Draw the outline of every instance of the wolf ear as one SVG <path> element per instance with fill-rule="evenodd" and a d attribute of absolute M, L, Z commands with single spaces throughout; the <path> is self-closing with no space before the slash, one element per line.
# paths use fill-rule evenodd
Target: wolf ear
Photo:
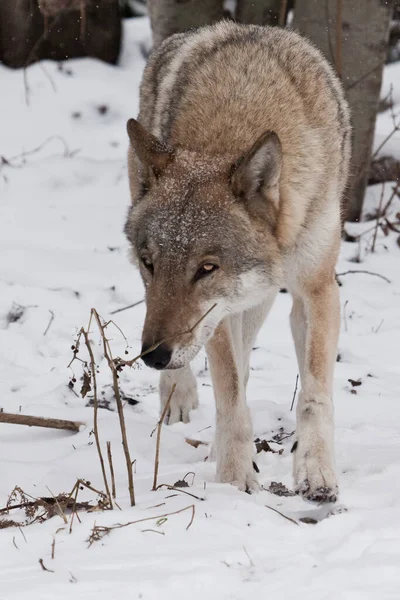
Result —
<path fill-rule="evenodd" d="M 278 184 L 281 172 L 282 160 L 282 150 L 279 138 L 275 132 L 267 131 L 259 137 L 250 150 L 237 161 L 232 167 L 231 184 L 235 195 L 239 197 L 250 198 L 254 196 L 259 192 L 263 192 L 272 199 L 277 204 L 279 200 L 277 190 L 270 190 Z"/>
<path fill-rule="evenodd" d="M 159 140 L 145 129 L 139 122 L 132 118 L 127 123 L 127 130 L 133 150 L 142 165 L 147 170 L 149 167 L 157 178 L 163 171 L 174 157 L 174 150 L 170 147 Z"/>

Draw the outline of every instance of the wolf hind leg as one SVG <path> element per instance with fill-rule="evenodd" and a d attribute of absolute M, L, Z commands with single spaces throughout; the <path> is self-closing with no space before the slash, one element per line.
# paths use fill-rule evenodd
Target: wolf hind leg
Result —
<path fill-rule="evenodd" d="M 198 400 L 196 379 L 191 369 L 190 364 L 180 369 L 174 370 L 166 370 L 161 373 L 159 389 L 160 393 L 161 411 L 162 412 L 171 393 L 174 384 L 176 384 L 175 390 L 172 396 L 166 417 L 166 421 L 169 425 L 179 422 L 188 423 L 190 420 L 189 415 L 190 411 L 198 407 Z"/>

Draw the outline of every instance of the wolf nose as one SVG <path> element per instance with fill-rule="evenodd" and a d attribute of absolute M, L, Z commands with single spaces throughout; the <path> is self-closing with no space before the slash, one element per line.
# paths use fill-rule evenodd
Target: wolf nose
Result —
<path fill-rule="evenodd" d="M 169 363 L 172 355 L 172 351 L 167 344 L 163 343 L 151 351 L 146 353 L 142 358 L 142 359 L 147 366 L 160 370 L 164 369 Z M 144 343 L 142 347 L 142 353 L 146 352 L 151 346 L 151 345 Z"/>

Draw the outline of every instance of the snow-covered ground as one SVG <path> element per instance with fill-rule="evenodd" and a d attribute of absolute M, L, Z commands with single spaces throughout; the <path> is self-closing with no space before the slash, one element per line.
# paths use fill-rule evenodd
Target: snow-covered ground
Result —
<path fill-rule="evenodd" d="M 164 489 L 152 493 L 155 439 L 150 435 L 158 420 L 157 374 L 143 367 L 121 373 L 121 387 L 126 397 L 140 401 L 137 405 L 126 404 L 125 413 L 132 459 L 136 459 L 136 507 L 130 509 L 117 415 L 95 329 L 92 334 L 99 362 L 99 383 L 111 410 L 99 410 L 100 437 L 104 448 L 107 440 L 112 441 L 119 511 L 82 513 L 70 533 L 60 516 L 19 529 L 13 527 L 0 530 L 0 599 L 115 599 L 120 598 L 231 599 L 260 598 L 335 600 L 397 599 L 400 595 L 400 361 L 400 252 L 394 232 L 385 238 L 380 232 L 374 254 L 366 252 L 372 234 L 366 234 L 361 244 L 343 243 L 338 272 L 361 269 L 383 274 L 390 282 L 369 274 L 347 274 L 340 279 L 343 322 L 335 380 L 336 450 L 341 489 L 340 505 L 334 510 L 308 505 L 297 497 L 279 497 L 266 491 L 251 496 L 214 482 L 214 464 L 205 461 L 209 447 L 187 445 L 185 437 L 210 442 L 213 436 L 214 414 L 211 384 L 203 355 L 195 359 L 201 405 L 191 416 L 191 423 L 162 428 L 159 483 L 173 484 L 191 470 L 196 475 L 189 491 L 201 499 Z M 87 323 L 92 306 L 108 321 L 112 311 L 144 298 L 139 276 L 127 260 L 127 245 L 122 229 L 129 200 L 125 160 L 127 144 L 124 121 L 137 113 L 139 81 L 144 64 L 143 50 L 150 46 L 150 31 L 146 19 L 125 22 L 125 44 L 120 67 L 111 67 L 92 60 L 74 60 L 60 67 L 50 62 L 28 68 L 25 87 L 22 72 L 0 67 L 0 155 L 9 162 L 0 166 L 0 406 L 4 411 L 84 421 L 87 425 L 77 434 L 0 423 L 0 506 L 4 506 L 14 485 L 35 497 L 70 491 L 78 477 L 88 480 L 97 488 L 104 489 L 92 433 L 93 411 L 79 395 L 81 366 L 74 362 L 74 372 L 67 368 L 78 329 Z M 281 293 L 254 349 L 248 395 L 256 436 L 270 441 L 278 433 L 290 434 L 295 429 L 294 412 L 290 411 L 297 371 L 288 323 L 290 296 Z M 271 443 L 271 447 L 284 453 L 259 453 L 260 480 L 266 489 L 274 481 L 291 487 L 291 436 L 280 444 Z M 129 340 L 129 358 L 139 353 L 144 304 L 113 316 Z M 112 525 L 173 512 L 195 504 L 195 517 L 188 531 L 192 510 L 119 529 L 89 547 L 86 541 L 94 524 Z M 384 89 L 392 82 L 399 102 L 400 65 L 386 68 Z M 110 329 L 114 354 L 124 355 L 125 343 L 117 328 Z M 368 189 L 367 212 L 379 206 L 381 185 Z M 385 137 L 389 114 L 379 117 L 376 145 Z M 356 234 L 375 225 L 373 221 L 347 227 Z M 273 507 L 300 524 L 293 523 L 265 506 Z M 80 499 L 95 500 L 91 492 L 81 491 Z M 73 391 L 67 385 L 74 374 L 77 379 Z M 390 142 L 400 152 L 399 135 Z M 392 185 L 387 184 L 384 193 L 388 199 Z M 0 520 L 16 518 L 14 511 Z M 306 516 L 318 523 L 300 522 Z M 398 199 L 391 212 L 400 211 Z M 353 262 L 360 251 L 362 263 Z M 354 388 L 348 379 L 361 382 Z"/>

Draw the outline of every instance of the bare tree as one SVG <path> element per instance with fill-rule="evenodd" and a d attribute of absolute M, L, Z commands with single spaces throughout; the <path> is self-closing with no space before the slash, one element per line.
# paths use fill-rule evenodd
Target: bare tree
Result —
<path fill-rule="evenodd" d="M 353 221 L 358 220 L 361 214 L 369 167 L 384 63 L 386 57 L 389 32 L 389 25 L 393 7 L 393 0 L 296 0 L 293 27 L 313 41 L 335 66 L 343 81 L 352 112 L 353 131 L 353 149 L 351 174 L 347 192 L 348 206 L 348 218 Z"/>
<path fill-rule="evenodd" d="M 62 60 L 83 56 L 90 56 L 112 63 L 117 61 L 120 49 L 121 35 L 121 22 L 119 12 L 119 0 L 48 0 L 0 0 L 0 60 L 8 66 L 15 68 L 24 67 L 40 59 Z"/>
<path fill-rule="evenodd" d="M 262 25 L 278 25 L 282 1 L 280 0 L 238 0 L 236 12 L 236 17 L 239 22 Z"/>
<path fill-rule="evenodd" d="M 175 33 L 184 31 L 192 28 L 210 24 L 219 20 L 224 16 L 223 5 L 222 0 L 180 0 L 148 0 L 148 7 L 153 35 L 153 41 L 154 47 L 158 45 L 167 37 Z"/>

